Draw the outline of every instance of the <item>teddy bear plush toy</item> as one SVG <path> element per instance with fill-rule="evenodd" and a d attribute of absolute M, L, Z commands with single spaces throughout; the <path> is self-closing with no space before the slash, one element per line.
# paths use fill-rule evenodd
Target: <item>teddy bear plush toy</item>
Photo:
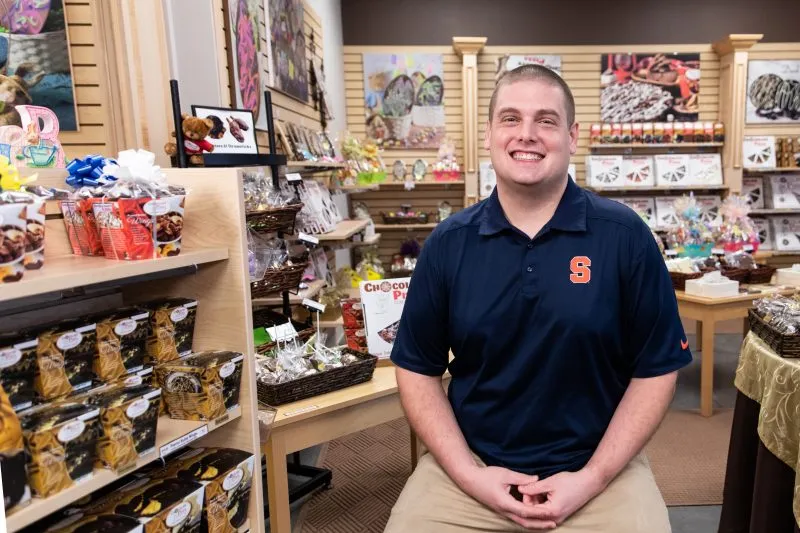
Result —
<path fill-rule="evenodd" d="M 206 138 L 214 126 L 213 120 L 191 116 L 183 113 L 181 127 L 184 139 L 184 151 L 189 157 L 189 163 L 196 165 L 203 165 L 202 153 L 206 152 L 213 152 L 214 146 Z M 178 154 L 176 141 L 171 141 L 165 144 L 164 149 L 167 155 L 174 158 Z M 173 131 L 172 135 L 174 138 L 175 134 Z"/>

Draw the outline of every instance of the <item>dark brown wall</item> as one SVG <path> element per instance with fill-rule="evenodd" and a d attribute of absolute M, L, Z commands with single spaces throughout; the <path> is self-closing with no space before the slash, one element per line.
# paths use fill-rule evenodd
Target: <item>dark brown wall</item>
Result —
<path fill-rule="evenodd" d="M 453 36 L 488 36 L 487 45 L 543 45 L 689 43 L 710 43 L 731 33 L 764 33 L 763 42 L 800 42 L 800 0 L 600 0 L 593 2 L 586 0 L 341 0 L 344 45 L 451 45 Z"/>

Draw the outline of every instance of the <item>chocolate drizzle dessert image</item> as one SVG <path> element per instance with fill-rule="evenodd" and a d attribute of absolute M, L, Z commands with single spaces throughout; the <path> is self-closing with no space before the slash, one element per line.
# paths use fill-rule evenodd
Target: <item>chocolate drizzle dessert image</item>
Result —
<path fill-rule="evenodd" d="M 746 122 L 751 123 L 794 123 L 800 120 L 800 60 L 753 60 L 748 63 L 748 80 L 746 114 Z"/>
<path fill-rule="evenodd" d="M 399 327 L 401 321 L 397 321 L 380 330 L 378 334 L 383 340 L 390 344 L 394 343 Z"/>
<path fill-rule="evenodd" d="M 606 54 L 601 57 L 601 120 L 605 122 L 622 123 L 668 121 L 672 120 L 693 121 L 698 119 L 699 109 L 700 54 L 645 54 Z"/>

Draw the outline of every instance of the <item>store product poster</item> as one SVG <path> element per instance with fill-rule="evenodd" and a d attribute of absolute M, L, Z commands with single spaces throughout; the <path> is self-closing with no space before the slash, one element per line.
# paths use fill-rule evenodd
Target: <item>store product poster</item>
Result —
<path fill-rule="evenodd" d="M 504 55 L 498 58 L 495 79 L 496 81 L 505 73 L 523 65 L 534 64 L 547 67 L 560 75 L 561 73 L 561 56 L 553 55 Z"/>
<path fill-rule="evenodd" d="M 700 73 L 700 54 L 611 54 L 602 54 L 600 67 L 601 77 L 601 121 L 616 123 L 668 121 L 671 115 L 675 121 L 697 121 L 699 113 Z"/>
<path fill-rule="evenodd" d="M 444 89 L 443 74 L 443 56 L 439 54 L 387 54 L 365 53 L 363 59 L 366 122 L 368 136 L 387 148 L 403 149 L 438 148 L 445 135 Z"/>
<path fill-rule="evenodd" d="M 251 111 L 258 120 L 259 127 L 266 128 L 266 117 L 261 78 L 261 68 L 259 58 L 261 57 L 259 31 L 259 0 L 228 0 L 228 6 L 231 53 L 234 84 L 235 102 L 234 106 L 239 109 L 246 109 Z"/>
<path fill-rule="evenodd" d="M 213 154 L 257 154 L 258 150 L 252 114 L 246 110 L 237 110 L 192 106 L 194 116 L 210 120 L 212 125 L 210 132 L 204 141 L 213 145 Z M 205 151 L 212 151 L 205 148 Z"/>
<path fill-rule="evenodd" d="M 271 65 L 272 87 L 307 104 L 309 98 L 308 79 L 308 62 L 306 54 L 306 40 L 304 32 L 304 10 L 302 0 L 268 0 L 269 28 L 271 39 L 271 49 L 272 60 Z"/>
<path fill-rule="evenodd" d="M 15 110 L 16 105 L 32 105 L 50 108 L 56 114 L 61 130 L 72 131 L 78 130 L 74 85 L 70 59 L 63 0 L 0 0 L 0 86 L 0 125 L 20 125 L 20 116 Z"/>
<path fill-rule="evenodd" d="M 406 277 L 372 281 L 363 281 L 359 283 L 361 299 L 367 337 L 368 352 L 380 358 L 386 358 L 390 357 L 399 326 L 411 278 Z"/>
<path fill-rule="evenodd" d="M 748 73 L 746 107 L 746 123 L 792 123 L 796 124 L 800 123 L 800 60 L 751 60 L 748 65 Z"/>

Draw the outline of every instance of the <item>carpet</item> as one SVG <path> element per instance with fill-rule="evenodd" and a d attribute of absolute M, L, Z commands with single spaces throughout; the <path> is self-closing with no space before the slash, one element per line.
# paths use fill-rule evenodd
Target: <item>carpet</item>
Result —
<path fill-rule="evenodd" d="M 333 485 L 330 490 L 318 492 L 304 505 L 294 529 L 294 533 L 382 533 L 391 510 L 411 472 L 410 459 L 410 434 L 407 421 L 403 418 L 330 442 L 320 456 L 320 465 L 333 471 Z M 668 506 L 721 504 L 732 416 L 731 409 L 717 411 L 712 418 L 704 418 L 694 411 L 671 410 L 646 449 L 657 483 Z"/>

